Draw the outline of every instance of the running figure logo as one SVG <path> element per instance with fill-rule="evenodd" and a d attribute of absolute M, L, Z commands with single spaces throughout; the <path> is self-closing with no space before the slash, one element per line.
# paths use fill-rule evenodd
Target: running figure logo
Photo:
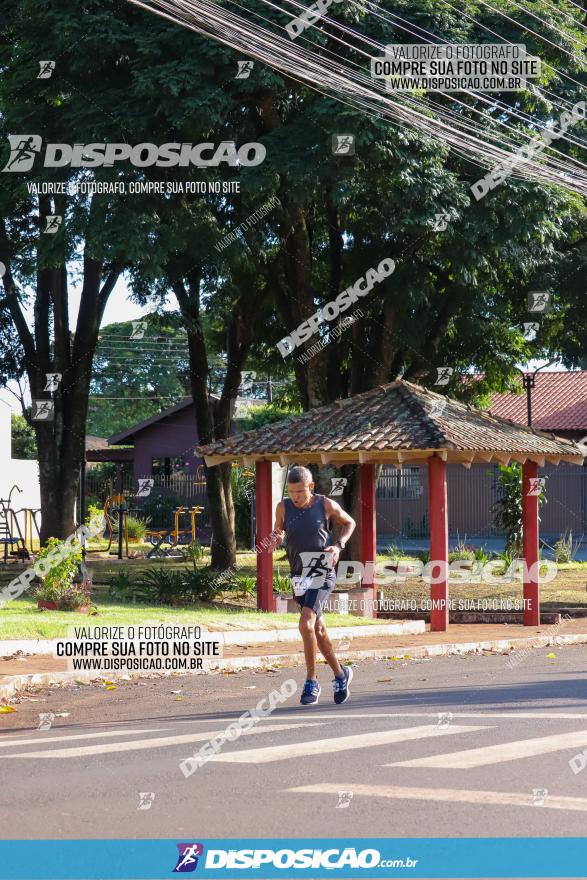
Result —
<path fill-rule="evenodd" d="M 550 293 L 545 291 L 532 291 L 528 293 L 528 310 L 533 313 L 547 313 L 550 309 Z"/>
<path fill-rule="evenodd" d="M 452 367 L 437 367 L 437 377 L 434 383 L 436 385 L 447 385 L 449 382 L 454 370 Z"/>
<path fill-rule="evenodd" d="M 331 488 L 330 495 L 334 497 L 337 496 L 341 496 L 347 483 L 347 478 L 341 477 L 331 478 Z"/>
<path fill-rule="evenodd" d="M 44 60 L 39 62 L 40 71 L 36 79 L 50 79 L 55 68 L 55 61 L 49 60 Z"/>
<path fill-rule="evenodd" d="M 40 151 L 42 144 L 42 139 L 40 135 L 8 135 L 11 153 L 7 163 L 2 170 L 4 172 L 24 172 L 32 169 L 36 156 Z"/>
<path fill-rule="evenodd" d="M 355 155 L 355 144 L 354 135 L 346 134 L 332 135 L 332 151 L 333 155 Z"/>
<path fill-rule="evenodd" d="M 237 79 L 246 79 L 249 77 L 254 65 L 253 61 L 245 60 L 247 61 L 238 61 L 238 71 L 235 77 Z"/>
<path fill-rule="evenodd" d="M 313 582 L 312 589 L 319 589 L 324 585 L 327 575 L 332 569 L 328 553 L 317 551 L 305 551 L 298 553 L 303 564 L 302 579 L 312 578 Z"/>
<path fill-rule="evenodd" d="M 53 392 L 57 391 L 62 378 L 62 373 L 46 373 L 46 385 L 43 391 Z"/>
<path fill-rule="evenodd" d="M 53 421 L 54 417 L 54 402 L 51 400 L 32 400 L 33 407 L 31 419 L 35 421 Z"/>
<path fill-rule="evenodd" d="M 178 860 L 173 872 L 181 873 L 188 872 L 192 872 L 196 869 L 198 862 L 198 857 L 203 855 L 203 844 L 199 843 L 178 843 L 177 846 L 179 853 Z"/>

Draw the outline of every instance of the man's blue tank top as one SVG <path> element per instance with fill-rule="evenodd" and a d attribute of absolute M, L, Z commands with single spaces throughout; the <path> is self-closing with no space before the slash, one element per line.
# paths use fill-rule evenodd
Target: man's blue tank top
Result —
<path fill-rule="evenodd" d="M 303 571 L 303 565 L 299 553 L 306 551 L 320 551 L 330 544 L 331 540 L 325 508 L 325 495 L 313 494 L 313 505 L 306 508 L 297 508 L 289 498 L 284 499 L 285 514 L 284 519 L 284 527 L 286 532 L 285 547 L 291 571 L 291 576 L 301 576 Z"/>

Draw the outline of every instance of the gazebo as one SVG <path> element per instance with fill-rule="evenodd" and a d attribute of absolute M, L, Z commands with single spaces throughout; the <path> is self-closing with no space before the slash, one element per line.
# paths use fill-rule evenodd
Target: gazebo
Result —
<path fill-rule="evenodd" d="M 288 464 L 358 465 L 360 473 L 360 561 L 364 564 L 376 560 L 375 466 L 385 464 L 400 467 L 410 462 L 427 463 L 430 542 L 430 558 L 442 567 L 431 583 L 431 630 L 447 630 L 449 616 L 448 575 L 447 463 L 460 463 L 466 468 L 477 462 L 508 464 L 513 461 L 522 463 L 523 556 L 526 562 L 524 581 L 524 625 L 535 626 L 540 624 L 539 569 L 539 469 L 547 462 L 557 465 L 562 461 L 582 466 L 585 457 L 582 448 L 571 441 L 512 422 L 400 379 L 360 394 L 196 449 L 209 466 L 236 460 L 256 469 L 257 606 L 262 610 L 273 610 L 272 553 L 265 548 L 272 529 L 274 512 L 271 505 L 271 462 Z"/>

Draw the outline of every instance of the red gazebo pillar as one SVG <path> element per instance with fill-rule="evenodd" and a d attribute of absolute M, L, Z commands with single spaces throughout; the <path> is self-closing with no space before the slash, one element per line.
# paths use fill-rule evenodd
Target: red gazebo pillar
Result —
<path fill-rule="evenodd" d="M 264 611 L 274 611 L 273 584 L 273 553 L 265 547 L 268 538 L 273 528 L 271 461 L 257 461 L 255 465 L 256 485 L 256 541 L 257 563 L 256 570 L 257 592 L 257 609 Z"/>
<path fill-rule="evenodd" d="M 360 487 L 360 558 L 365 574 L 370 572 L 372 579 L 372 603 L 364 616 L 376 617 L 375 605 L 376 595 L 376 586 L 374 580 L 374 567 L 376 560 L 376 493 L 375 464 L 363 463 L 359 465 Z"/>
<path fill-rule="evenodd" d="M 538 567 L 539 553 L 539 501 L 538 468 L 537 462 L 527 461 L 522 465 L 522 518 L 523 540 L 523 555 L 525 562 L 524 589 L 523 593 L 524 599 L 523 622 L 525 626 L 536 626 L 540 624 L 540 604 Z"/>
<path fill-rule="evenodd" d="M 447 491 L 446 462 L 435 454 L 428 459 L 428 490 L 430 545 L 430 561 L 436 563 L 432 568 L 431 575 L 436 582 L 431 583 L 431 594 L 432 606 L 430 614 L 430 621 L 431 631 L 446 631 L 449 623 L 448 594 L 448 536 Z"/>

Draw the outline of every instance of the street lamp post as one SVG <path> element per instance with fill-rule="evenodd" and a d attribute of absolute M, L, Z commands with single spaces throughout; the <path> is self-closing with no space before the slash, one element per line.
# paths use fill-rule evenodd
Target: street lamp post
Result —
<path fill-rule="evenodd" d="M 527 423 L 530 428 L 532 425 L 532 390 L 535 386 L 535 378 L 538 372 L 556 363 L 556 359 L 551 359 L 545 364 L 538 368 L 532 373 L 526 373 L 522 372 L 522 380 L 523 386 L 526 391 L 527 401 Z"/>

